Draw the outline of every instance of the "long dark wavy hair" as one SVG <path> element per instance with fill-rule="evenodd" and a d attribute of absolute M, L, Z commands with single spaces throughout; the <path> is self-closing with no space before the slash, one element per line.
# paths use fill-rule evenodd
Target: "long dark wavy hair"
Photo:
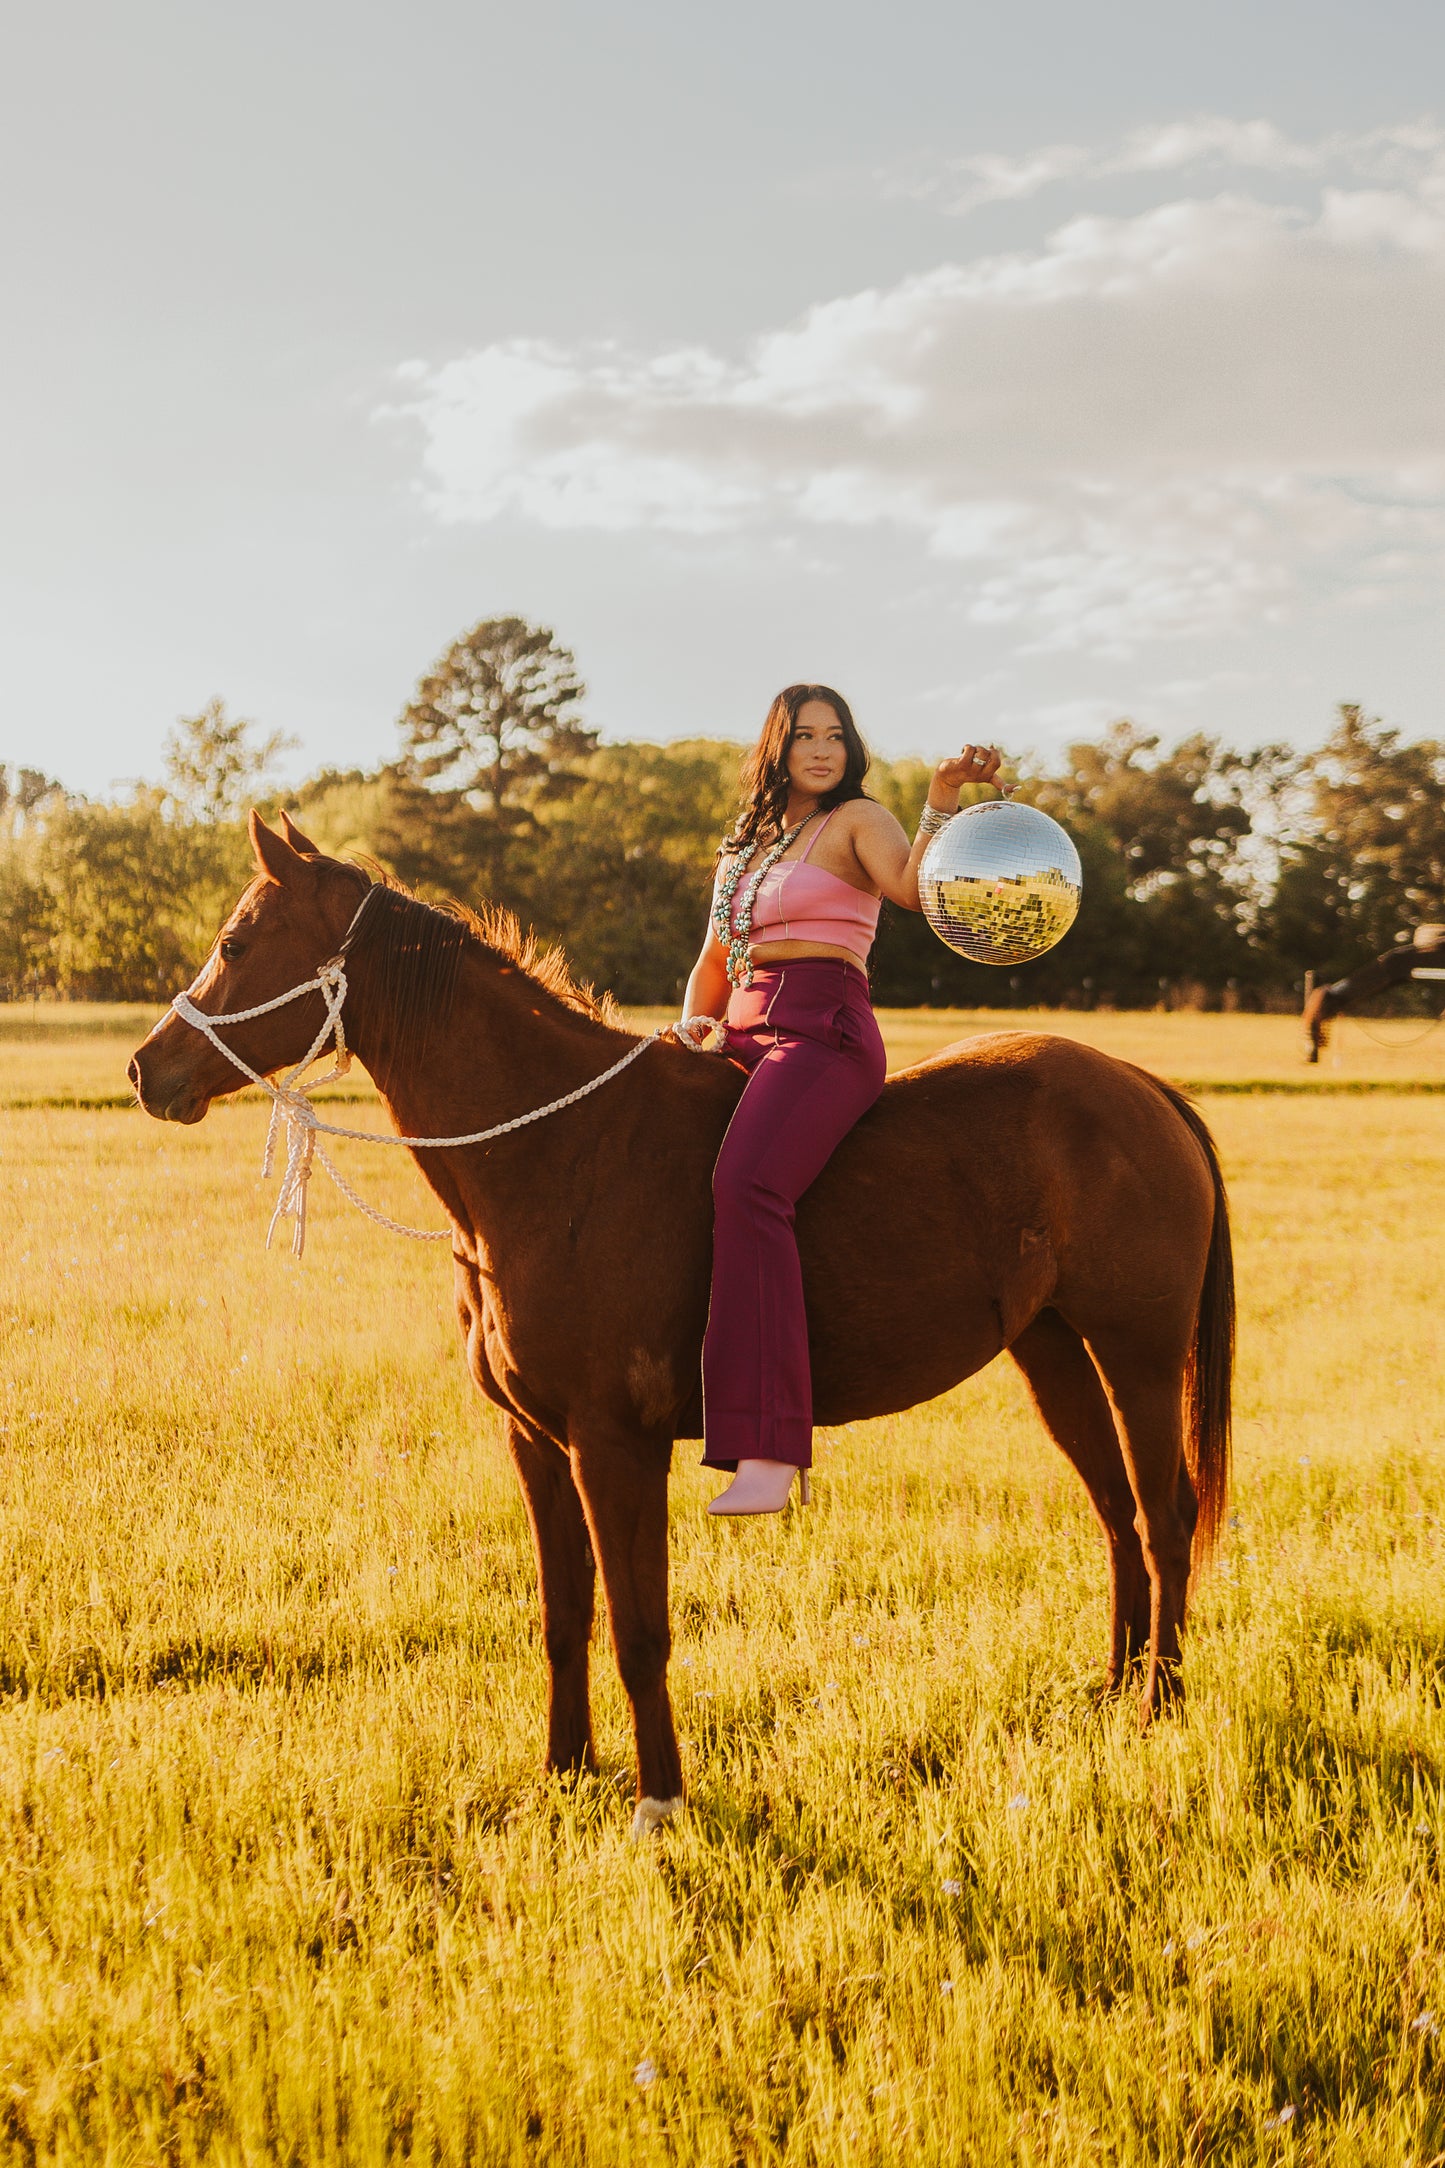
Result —
<path fill-rule="evenodd" d="M 846 754 L 845 772 L 837 787 L 819 798 L 819 808 L 828 812 L 839 804 L 865 796 L 864 784 L 871 758 L 844 697 L 825 684 L 789 684 L 773 699 L 758 740 L 744 762 L 741 774 L 742 794 L 737 822 L 721 848 L 733 854 L 780 835 L 791 787 L 787 770 L 787 758 L 800 709 L 810 701 L 819 701 L 831 707 L 841 726 Z"/>

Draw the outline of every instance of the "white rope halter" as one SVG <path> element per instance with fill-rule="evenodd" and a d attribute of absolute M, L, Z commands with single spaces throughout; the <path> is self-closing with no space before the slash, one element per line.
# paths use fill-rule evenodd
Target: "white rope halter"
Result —
<path fill-rule="evenodd" d="M 582 1100 L 617 1076 L 668 1029 L 661 1026 L 633 1045 L 617 1062 L 590 1082 L 530 1112 L 473 1133 L 446 1137 L 413 1137 L 349 1128 L 320 1121 L 308 1095 L 348 1074 L 352 1058 L 345 1041 L 342 1013 L 348 985 L 343 959 L 376 887 L 367 889 L 335 955 L 312 978 L 269 1001 L 241 1011 L 209 1015 L 196 1007 L 190 989 L 174 998 L 170 1011 L 201 1033 L 235 1068 L 270 1097 L 272 1104 L 262 1168 L 263 1179 L 272 1173 L 277 1135 L 284 1122 L 286 1134 L 286 1164 L 267 1235 L 268 1249 L 282 1219 L 293 1219 L 292 1248 L 296 1258 L 304 1253 L 308 1188 L 313 1162 L 319 1162 L 344 1197 L 375 1223 L 393 1233 L 424 1241 L 451 1241 L 451 1230 L 419 1230 L 405 1226 L 366 1202 L 346 1180 L 318 1140 L 321 1135 L 413 1149 L 453 1148 L 488 1142 L 543 1119 Z M 327 1014 L 304 1057 L 276 1084 L 255 1070 L 219 1037 L 217 1027 L 247 1022 L 285 1006 L 317 990 L 321 994 Z M 297 1082 L 334 1036 L 333 1067 L 304 1084 Z"/>

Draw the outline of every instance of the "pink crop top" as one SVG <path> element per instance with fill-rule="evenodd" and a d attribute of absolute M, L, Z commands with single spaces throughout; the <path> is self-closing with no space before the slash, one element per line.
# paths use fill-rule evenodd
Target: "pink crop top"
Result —
<path fill-rule="evenodd" d="M 811 852 L 832 814 L 831 810 L 817 828 L 800 858 L 775 863 L 758 887 L 749 936 L 753 943 L 796 940 L 845 949 L 865 965 L 877 928 L 882 900 L 858 890 L 838 876 L 806 863 Z M 746 879 L 745 874 L 733 903 L 735 929 Z"/>

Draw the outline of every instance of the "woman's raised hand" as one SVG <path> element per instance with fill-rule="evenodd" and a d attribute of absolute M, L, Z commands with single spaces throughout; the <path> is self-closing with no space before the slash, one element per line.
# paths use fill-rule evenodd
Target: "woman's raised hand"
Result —
<path fill-rule="evenodd" d="M 929 787 L 928 802 L 940 811 L 951 813 L 957 810 L 960 790 L 967 785 L 998 783 L 1003 758 L 996 748 L 971 745 L 963 746 L 959 755 L 944 759 L 937 764 Z M 1007 795 L 1013 786 L 1000 784 L 999 788 Z"/>

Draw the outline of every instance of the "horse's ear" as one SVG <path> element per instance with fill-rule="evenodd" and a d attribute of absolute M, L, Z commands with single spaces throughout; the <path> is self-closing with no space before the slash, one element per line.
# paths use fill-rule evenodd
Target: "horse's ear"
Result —
<path fill-rule="evenodd" d="M 280 815 L 281 826 L 285 836 L 295 850 L 301 853 L 314 856 L 323 855 L 319 846 L 302 831 L 286 810 L 282 809 Z"/>
<path fill-rule="evenodd" d="M 308 870 L 308 863 L 285 837 L 271 830 L 254 808 L 249 815 L 249 834 L 257 866 L 263 875 L 281 885 L 295 882 L 298 876 Z"/>

